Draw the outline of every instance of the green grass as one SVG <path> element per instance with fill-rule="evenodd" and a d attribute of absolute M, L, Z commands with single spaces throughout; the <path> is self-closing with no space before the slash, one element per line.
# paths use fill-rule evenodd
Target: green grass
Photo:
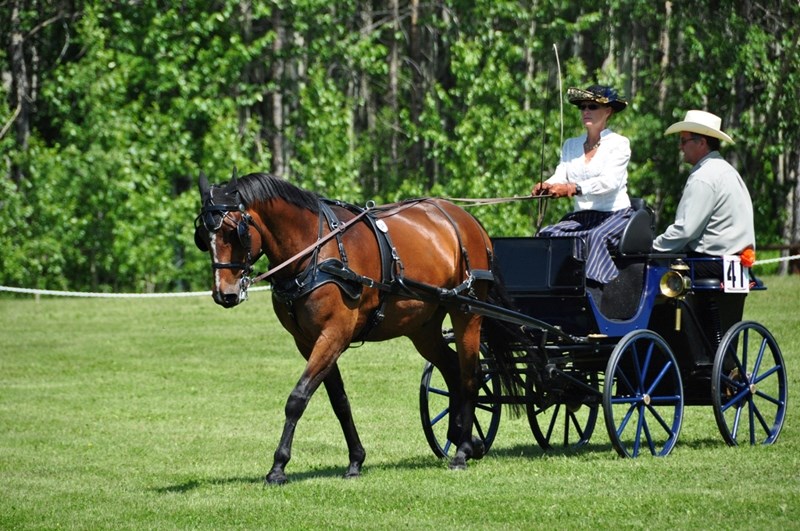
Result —
<path fill-rule="evenodd" d="M 537 447 L 524 418 L 504 418 L 491 453 L 464 472 L 452 472 L 430 452 L 419 424 L 417 396 L 423 361 L 403 339 L 351 349 L 340 363 L 358 427 L 368 454 L 363 476 L 355 481 L 341 480 L 347 460 L 343 437 L 323 392 L 314 397 L 297 430 L 292 460 L 287 469 L 291 482 L 283 487 L 265 487 L 262 483 L 282 427 L 284 402 L 304 366 L 288 334 L 277 324 L 266 293 L 254 293 L 248 303 L 231 311 L 219 308 L 207 297 L 183 299 L 101 300 L 0 298 L 0 529 L 13 528 L 283 528 L 467 528 L 471 529 L 638 528 L 796 529 L 800 527 L 800 427 L 796 394 L 800 388 L 800 320 L 797 316 L 800 278 L 766 278 L 770 290 L 749 296 L 745 317 L 764 323 L 776 336 L 788 365 L 790 407 L 780 440 L 771 447 L 726 447 L 718 433 L 711 408 L 687 407 L 680 441 L 669 458 L 625 460 L 615 456 L 601 418 L 590 445 L 577 453 L 546 455 Z"/>

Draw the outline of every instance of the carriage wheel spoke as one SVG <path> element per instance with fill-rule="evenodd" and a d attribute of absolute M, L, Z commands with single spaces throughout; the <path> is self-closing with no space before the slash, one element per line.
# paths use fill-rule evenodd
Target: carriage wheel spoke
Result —
<path fill-rule="evenodd" d="M 654 439 L 651 434 L 645 413 L 647 406 L 643 406 L 641 410 L 642 421 L 642 425 L 645 436 L 651 455 L 656 454 L 656 449 Z"/>
<path fill-rule="evenodd" d="M 617 432 L 618 437 L 620 437 L 624 431 L 632 415 L 636 409 L 636 403 L 632 401 L 630 407 L 620 423 Z"/>
<path fill-rule="evenodd" d="M 755 432 L 756 410 L 754 402 L 751 398 L 748 402 L 748 409 L 749 437 L 749 441 L 751 445 L 755 444 Z"/>
<path fill-rule="evenodd" d="M 584 436 L 584 432 L 580 424 L 579 420 L 577 416 L 574 412 L 570 412 L 568 416 L 569 422 L 566 423 L 565 430 L 565 445 L 568 444 L 567 435 L 569 431 L 569 425 L 572 424 L 576 433 L 581 440 Z"/>
<path fill-rule="evenodd" d="M 767 435 L 771 434 L 770 433 L 770 428 L 767 422 L 757 405 L 753 401 L 753 406 L 754 412 L 762 428 Z"/>
<path fill-rule="evenodd" d="M 644 418 L 642 410 L 640 405 L 637 405 L 635 409 L 637 413 L 637 418 L 633 441 L 633 451 L 632 453 L 633 457 L 637 457 L 639 455 L 641 439 L 642 430 Z"/>
<path fill-rule="evenodd" d="M 667 362 L 662 369 L 648 389 L 646 393 L 651 396 L 653 395 L 658 385 L 664 378 L 672 367 L 672 362 Z"/>
<path fill-rule="evenodd" d="M 766 349 L 768 345 L 766 338 L 762 338 L 762 340 L 759 347 L 759 351 L 756 360 L 754 364 L 752 373 L 752 377 L 755 378 L 758 373 L 761 366 Z"/>
<path fill-rule="evenodd" d="M 641 391 L 646 378 L 646 375 L 650 365 L 652 357 L 654 344 L 651 343 L 646 350 L 646 352 L 643 364 L 640 364 L 638 349 L 634 344 L 633 351 L 633 360 L 635 369 L 635 373 L 637 376 L 637 382 L 638 386 L 637 391 Z"/>
<path fill-rule="evenodd" d="M 494 407 L 489 404 L 480 402 L 476 405 L 476 409 L 482 410 L 483 411 L 490 412 L 494 411 Z"/>
<path fill-rule="evenodd" d="M 429 387 L 429 393 L 443 396 L 448 397 L 450 396 L 449 391 L 445 389 L 435 388 L 431 387 L 430 389 Z"/>
<path fill-rule="evenodd" d="M 741 405 L 737 404 L 734 416 L 733 428 L 731 431 L 732 438 L 735 440 L 738 436 L 738 431 L 741 419 L 742 409 Z"/>
<path fill-rule="evenodd" d="M 449 407 L 447 407 L 444 409 L 437 415 L 432 419 L 431 420 L 430 425 L 433 426 L 448 415 L 449 413 Z"/>
<path fill-rule="evenodd" d="M 447 439 L 445 444 L 442 450 L 446 454 L 444 455 L 449 455 L 451 446 L 452 446 L 452 442 L 448 439 Z"/>
<path fill-rule="evenodd" d="M 554 412 L 550 420 L 548 428 L 546 435 L 546 439 L 549 441 L 551 438 L 554 430 L 561 404 L 554 404 Z"/>
<path fill-rule="evenodd" d="M 752 382 L 756 384 L 760 383 L 774 373 L 782 370 L 784 368 L 780 365 L 776 365 L 757 377 L 755 376 L 752 378 Z M 754 374 L 755 375 L 755 371 Z"/>
<path fill-rule="evenodd" d="M 620 388 L 620 381 L 624 383 L 624 384 L 631 393 L 636 393 L 637 389 L 632 385 L 625 374 L 621 371 L 617 371 L 615 374 L 617 381 L 617 394 L 621 394 Z"/>
<path fill-rule="evenodd" d="M 474 422 L 474 426 L 481 440 L 485 440 L 486 438 L 486 434 L 482 427 L 480 422 L 478 418 L 476 417 L 475 416 Z"/>
<path fill-rule="evenodd" d="M 765 393 L 759 390 L 758 389 L 754 395 L 772 403 L 777 406 L 782 406 L 786 403 L 779 399 Z"/>

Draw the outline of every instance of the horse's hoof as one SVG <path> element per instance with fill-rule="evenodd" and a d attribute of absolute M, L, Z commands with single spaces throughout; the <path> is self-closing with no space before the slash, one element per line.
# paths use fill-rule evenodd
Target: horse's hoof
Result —
<path fill-rule="evenodd" d="M 265 478 L 265 485 L 283 485 L 288 482 L 288 478 L 284 473 L 280 472 L 270 472 Z"/>
<path fill-rule="evenodd" d="M 467 466 L 466 459 L 462 457 L 455 457 L 449 464 L 449 470 L 466 470 Z"/>
<path fill-rule="evenodd" d="M 352 479 L 360 477 L 361 473 L 361 466 L 358 464 L 352 464 L 348 469 L 344 475 L 344 479 Z"/>

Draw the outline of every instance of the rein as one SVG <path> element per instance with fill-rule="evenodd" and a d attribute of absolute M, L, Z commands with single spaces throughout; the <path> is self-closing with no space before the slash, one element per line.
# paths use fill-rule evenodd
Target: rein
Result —
<path fill-rule="evenodd" d="M 465 203 L 463 207 L 480 206 L 504 203 L 537 199 L 543 199 L 551 197 L 551 195 L 547 194 L 546 195 L 530 196 L 532 195 L 492 198 L 443 198 L 450 202 L 459 203 Z"/>
<path fill-rule="evenodd" d="M 271 269 L 248 280 L 248 286 L 252 285 L 267 279 L 294 262 L 308 255 L 333 238 L 344 232 L 371 212 L 376 211 L 383 217 L 391 216 L 426 199 L 416 199 L 405 202 L 399 206 L 391 209 L 385 209 L 381 207 L 376 207 L 372 204 L 368 203 L 367 207 L 347 222 L 340 224 L 334 229 L 294 255 Z M 501 198 L 444 198 L 452 202 L 466 203 L 465 207 L 497 204 L 518 201 L 547 198 L 551 195 L 542 195 L 538 196 L 517 196 Z M 226 263 L 224 268 L 232 268 Z M 251 218 L 248 223 L 253 224 Z"/>

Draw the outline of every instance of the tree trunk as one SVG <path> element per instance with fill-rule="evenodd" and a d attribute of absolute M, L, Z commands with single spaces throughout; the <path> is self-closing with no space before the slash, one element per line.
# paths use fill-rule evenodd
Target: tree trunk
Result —
<path fill-rule="evenodd" d="M 422 143 L 420 139 L 419 130 L 422 102 L 425 92 L 425 86 L 422 72 L 423 66 L 420 48 L 419 13 L 419 0 L 410 0 L 410 21 L 409 38 L 410 58 L 412 74 L 412 83 L 410 97 L 410 116 L 415 139 L 412 140 L 409 151 L 409 170 L 416 171 L 423 167 L 422 162 Z M 428 190 L 433 186 L 432 176 L 427 175 L 426 184 Z"/>
<path fill-rule="evenodd" d="M 396 35 L 400 32 L 400 25 L 399 4 L 398 0 L 390 0 L 391 18 L 392 21 L 390 25 L 391 30 L 390 45 L 389 70 L 389 89 L 388 104 L 391 112 L 392 120 L 390 147 L 390 165 L 393 174 L 397 175 L 399 156 L 398 152 L 399 148 L 399 142 L 398 133 L 400 128 L 398 119 L 399 113 L 399 43 Z"/>
<path fill-rule="evenodd" d="M 274 86 L 276 87 L 271 96 L 272 136 L 271 141 L 272 161 L 271 168 L 274 175 L 285 179 L 286 162 L 284 156 L 284 141 L 283 132 L 284 128 L 283 101 L 283 89 L 284 63 L 283 54 L 285 35 L 285 29 L 281 9 L 275 5 L 272 15 L 272 26 L 275 33 L 275 37 L 272 48 L 273 52 L 271 71 L 270 75 Z"/>
<path fill-rule="evenodd" d="M 660 115 L 663 115 L 666 100 L 669 88 L 668 75 L 670 64 L 670 47 L 671 43 L 669 30 L 670 30 L 672 10 L 672 2 L 667 0 L 664 5 L 665 12 L 664 21 L 661 31 L 659 42 L 659 49 L 661 54 L 660 67 L 660 82 L 658 92 L 658 111 Z"/>
<path fill-rule="evenodd" d="M 375 138 L 377 120 L 376 115 L 376 103 L 371 90 L 369 73 L 365 70 L 359 72 L 360 98 L 362 102 L 361 121 L 367 132 L 367 138 Z M 369 171 L 362 175 L 362 184 L 364 192 L 368 197 L 377 194 L 379 190 L 379 183 L 376 177 L 379 167 L 379 161 L 377 150 L 374 150 L 369 161 Z M 370 0 L 362 2 L 361 13 L 361 39 L 370 39 L 374 22 L 372 4 Z"/>
<path fill-rule="evenodd" d="M 536 66 L 533 54 L 533 45 L 535 41 L 537 28 L 535 15 L 531 15 L 531 19 L 528 28 L 528 36 L 526 42 L 524 58 L 525 60 L 525 85 L 523 105 L 523 110 L 527 113 L 532 109 L 531 95 L 533 91 Z M 533 0 L 530 13 L 535 14 L 537 10 L 537 0 Z M 549 89 L 552 87 L 546 87 Z"/>
<path fill-rule="evenodd" d="M 14 111 L 15 115 L 14 124 L 17 147 L 22 152 L 27 151 L 30 132 L 30 114 L 31 98 L 29 77 L 24 47 L 25 42 L 20 19 L 21 1 L 15 0 L 11 5 L 10 44 L 9 56 L 11 64 L 12 86 L 11 92 L 12 98 L 12 104 L 16 107 Z M 21 169 L 14 163 L 11 169 L 11 178 L 18 185 L 21 179 Z"/>
<path fill-rule="evenodd" d="M 241 20 L 240 29 L 243 43 L 247 46 L 252 42 L 252 15 L 251 4 L 248 2 L 239 2 Z M 238 133 L 241 138 L 246 134 L 248 122 L 250 122 L 252 107 L 248 105 L 242 105 L 238 107 L 239 121 L 239 129 Z M 247 65 L 243 74 L 244 84 L 248 85 L 257 83 L 257 77 L 256 72 L 257 66 L 252 62 Z M 259 139 L 257 137 L 256 142 L 256 149 L 261 152 Z"/>

